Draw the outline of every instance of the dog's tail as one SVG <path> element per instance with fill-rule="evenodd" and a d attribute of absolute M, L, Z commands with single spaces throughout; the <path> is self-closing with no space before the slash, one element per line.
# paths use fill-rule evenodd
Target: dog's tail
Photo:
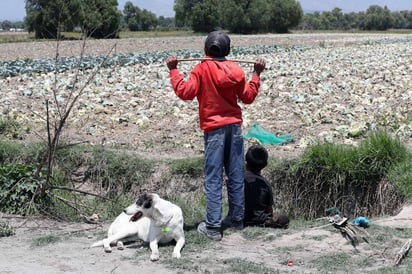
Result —
<path fill-rule="evenodd" d="M 98 247 L 103 246 L 103 240 L 99 240 L 101 241 L 98 241 L 92 244 L 90 247 Z"/>

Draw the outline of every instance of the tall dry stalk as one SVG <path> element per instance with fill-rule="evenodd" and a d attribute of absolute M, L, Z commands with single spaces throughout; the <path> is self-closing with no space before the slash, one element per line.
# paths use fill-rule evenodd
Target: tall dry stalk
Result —
<path fill-rule="evenodd" d="M 46 167 L 46 179 L 40 185 L 34 199 L 45 196 L 46 194 L 52 187 L 50 180 L 53 172 L 53 163 L 62 133 L 67 123 L 67 121 L 74 107 L 82 95 L 84 95 L 87 87 L 88 87 L 102 67 L 109 58 L 116 46 L 116 44 L 113 45 L 107 53 L 105 57 L 86 78 L 83 82 L 81 81 L 82 67 L 86 51 L 87 42 L 90 37 L 83 33 L 81 39 L 81 48 L 76 70 L 72 83 L 70 84 L 71 88 L 66 100 L 61 103 L 58 99 L 59 88 L 58 84 L 60 75 L 59 72 L 59 50 L 62 40 L 59 31 L 56 41 L 54 80 L 52 90 L 52 99 L 44 97 L 46 116 L 47 146 L 47 150 L 37 169 L 36 176 L 38 178 L 41 171 Z M 50 109 L 50 100 L 55 107 L 54 111 Z"/>

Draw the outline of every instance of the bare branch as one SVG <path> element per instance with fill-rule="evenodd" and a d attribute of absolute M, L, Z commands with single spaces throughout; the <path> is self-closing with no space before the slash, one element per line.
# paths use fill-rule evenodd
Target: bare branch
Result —
<path fill-rule="evenodd" d="M 96 194 L 80 190 L 71 188 L 64 187 L 58 186 L 52 186 L 51 189 L 65 190 L 73 192 L 76 192 L 92 196 L 100 198 L 105 200 L 112 201 L 112 200 L 103 196 Z"/>

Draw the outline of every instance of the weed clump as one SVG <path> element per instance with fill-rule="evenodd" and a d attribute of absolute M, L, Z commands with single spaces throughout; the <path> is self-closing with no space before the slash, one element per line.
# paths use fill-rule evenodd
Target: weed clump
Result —
<path fill-rule="evenodd" d="M 0 237 L 7 237 L 15 234 L 13 227 L 8 224 L 8 223 L 1 221 L 0 222 Z"/>
<path fill-rule="evenodd" d="M 369 134 L 365 140 L 357 147 L 352 147 L 338 144 L 326 143 L 317 143 L 307 149 L 299 159 L 274 165 L 269 168 L 269 177 L 278 196 L 276 203 L 278 209 L 288 213 L 292 216 L 301 216 L 309 219 L 324 216 L 327 208 L 339 208 L 346 216 L 351 217 L 356 215 L 375 216 L 395 213 L 404 203 L 408 192 L 412 193 L 412 183 L 408 176 L 402 176 L 408 167 L 412 166 L 411 155 L 403 144 L 399 141 L 390 137 L 387 133 L 378 130 Z"/>

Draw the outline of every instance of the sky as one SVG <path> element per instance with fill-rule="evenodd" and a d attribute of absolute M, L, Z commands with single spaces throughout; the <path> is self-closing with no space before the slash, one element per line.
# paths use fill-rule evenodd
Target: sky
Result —
<path fill-rule="evenodd" d="M 370 5 L 378 5 L 382 7 L 387 6 L 391 11 L 408 10 L 412 10 L 412 0 L 298 0 L 301 4 L 302 8 L 304 12 L 325 11 L 330 11 L 336 7 L 340 8 L 344 13 L 351 12 L 366 11 Z M 124 5 L 127 1 L 131 1 L 136 6 L 142 9 L 146 9 L 154 13 L 158 16 L 173 17 L 174 15 L 173 4 L 174 6 L 174 0 L 118 0 L 120 10 L 123 10 Z M 8 20 L 11 21 L 21 21 L 25 16 L 25 0 L 0 0 L 0 21 Z"/>

